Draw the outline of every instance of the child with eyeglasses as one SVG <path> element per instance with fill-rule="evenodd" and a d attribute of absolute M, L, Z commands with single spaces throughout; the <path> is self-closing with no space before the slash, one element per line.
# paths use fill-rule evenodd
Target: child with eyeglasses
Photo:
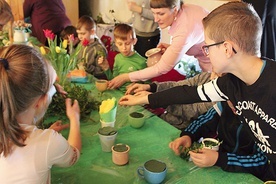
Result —
<path fill-rule="evenodd" d="M 165 107 L 171 104 L 177 104 L 194 103 L 204 101 L 225 101 L 230 100 L 240 121 L 247 127 L 248 132 L 259 148 L 268 158 L 270 164 L 263 177 L 264 180 L 276 180 L 276 132 L 275 128 L 276 110 L 276 84 L 275 80 L 271 78 L 271 74 L 275 73 L 276 69 L 276 62 L 265 58 L 260 58 L 260 47 L 262 31 L 262 24 L 258 15 L 252 5 L 242 2 L 230 2 L 220 6 L 211 12 L 208 16 L 203 19 L 205 42 L 210 47 L 203 47 L 204 52 L 210 59 L 213 67 L 213 71 L 217 73 L 225 73 L 225 75 L 210 82 L 197 87 L 181 86 L 157 93 L 141 96 L 136 96 L 128 95 L 121 98 L 119 102 L 122 105 L 149 104 L 154 108 L 159 107 Z M 197 153 L 197 158 L 203 158 L 207 156 L 202 153 Z"/>

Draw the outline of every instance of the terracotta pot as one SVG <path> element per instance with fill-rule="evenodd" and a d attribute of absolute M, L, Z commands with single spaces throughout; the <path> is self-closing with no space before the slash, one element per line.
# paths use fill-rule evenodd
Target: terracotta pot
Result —
<path fill-rule="evenodd" d="M 107 89 L 108 85 L 108 81 L 106 80 L 105 80 L 99 79 L 101 80 L 96 80 L 96 84 L 95 85 L 97 89 L 101 92 L 105 91 Z"/>
<path fill-rule="evenodd" d="M 112 160 L 114 164 L 119 165 L 123 165 L 127 164 L 129 159 L 129 155 L 130 147 L 128 145 L 122 144 L 117 144 L 113 146 L 112 147 Z"/>
<path fill-rule="evenodd" d="M 147 66 L 149 67 L 155 65 L 160 59 L 162 55 L 161 50 L 160 48 L 155 48 L 148 50 L 145 54 L 145 55 L 147 58 Z"/>

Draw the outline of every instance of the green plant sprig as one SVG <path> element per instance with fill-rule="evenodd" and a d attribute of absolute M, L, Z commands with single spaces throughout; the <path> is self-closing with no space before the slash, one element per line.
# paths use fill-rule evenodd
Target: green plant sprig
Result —
<path fill-rule="evenodd" d="M 190 156 L 189 151 L 198 152 L 200 148 L 201 149 L 203 148 L 203 144 L 197 142 L 193 142 L 191 146 L 187 148 L 186 148 L 180 153 L 180 157 L 185 160 L 188 161 L 189 161 Z"/>
<path fill-rule="evenodd" d="M 72 99 L 73 100 L 78 100 L 79 105 L 80 109 L 81 119 L 85 119 L 90 117 L 90 113 L 94 110 L 98 110 L 98 108 L 100 104 L 100 102 L 95 99 L 91 94 L 91 91 L 86 89 L 82 86 L 74 84 L 72 84 L 72 86 L 68 88 L 65 88 L 68 94 L 67 97 Z M 66 117 L 66 112 L 65 99 L 59 94 L 55 94 L 53 97 L 52 101 L 47 111 L 46 116 L 56 116 L 60 118 L 61 119 L 65 119 Z"/>

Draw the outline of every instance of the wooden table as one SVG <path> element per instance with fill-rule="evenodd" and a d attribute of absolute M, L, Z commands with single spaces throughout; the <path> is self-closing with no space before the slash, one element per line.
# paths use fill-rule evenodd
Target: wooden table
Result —
<path fill-rule="evenodd" d="M 234 184 L 257 184 L 264 183 L 252 175 L 241 173 L 233 173 L 222 171 L 219 167 L 203 168 L 197 168 L 192 162 L 188 162 L 175 155 L 168 147 L 169 142 L 173 140 L 179 136 L 180 131 L 153 114 L 139 106 L 127 107 L 118 106 L 115 126 L 118 130 L 116 143 L 123 143 L 130 146 L 129 163 L 123 166 L 118 166 L 112 163 L 112 152 L 102 152 L 99 138 L 97 132 L 100 127 L 99 114 L 95 111 L 91 113 L 92 122 L 81 122 L 81 133 L 83 146 L 80 159 L 77 164 L 69 168 L 52 168 L 52 184 L 130 184 L 134 183 L 138 184 L 142 184 L 146 183 L 144 179 L 139 178 L 135 170 L 149 159 L 156 159 L 164 161 L 167 165 L 168 169 L 167 175 L 163 183 L 170 184 L 214 184 L 225 184 L 229 183 Z M 130 126 L 127 121 L 127 114 L 135 110 L 145 113 L 147 118 L 144 126 L 139 129 L 135 129 Z M 104 92 L 103 98 L 115 97 L 118 98 L 122 96 L 121 92 L 113 90 Z M 94 91 L 93 94 L 97 96 L 98 92 L 92 87 Z M 68 135 L 68 131 L 62 132 L 65 137 Z M 86 88 L 91 88 L 91 84 L 85 84 Z"/>

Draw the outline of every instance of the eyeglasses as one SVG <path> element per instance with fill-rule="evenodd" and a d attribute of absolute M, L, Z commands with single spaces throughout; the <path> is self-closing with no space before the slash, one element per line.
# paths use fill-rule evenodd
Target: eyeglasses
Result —
<path fill-rule="evenodd" d="M 226 41 L 221 41 L 223 42 L 219 42 L 212 44 L 208 45 L 204 45 L 202 46 L 202 50 L 205 56 L 208 56 L 209 54 L 209 47 L 222 44 Z M 232 47 L 233 52 L 236 54 L 237 53 L 235 49 Z"/>

